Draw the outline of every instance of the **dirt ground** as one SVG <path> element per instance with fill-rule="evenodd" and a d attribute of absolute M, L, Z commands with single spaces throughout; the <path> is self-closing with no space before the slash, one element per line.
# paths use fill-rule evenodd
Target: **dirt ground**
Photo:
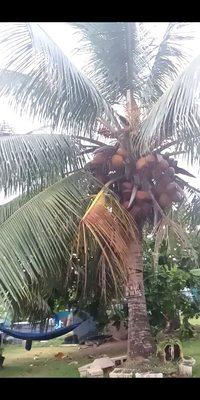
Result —
<path fill-rule="evenodd" d="M 77 359 L 90 356 L 98 357 L 101 355 L 115 356 L 118 355 L 125 355 L 127 351 L 127 341 L 119 341 L 115 342 L 110 342 L 103 344 L 99 346 L 79 346 L 79 351 L 78 349 L 74 351 L 69 356 L 75 360 L 79 360 Z"/>

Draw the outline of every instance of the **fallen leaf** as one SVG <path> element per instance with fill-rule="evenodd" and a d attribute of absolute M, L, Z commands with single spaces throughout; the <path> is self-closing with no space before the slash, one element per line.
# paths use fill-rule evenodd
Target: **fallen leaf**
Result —
<path fill-rule="evenodd" d="M 64 355 L 65 354 L 61 352 L 57 352 L 59 353 L 55 354 L 55 357 L 58 358 L 62 358 Z"/>

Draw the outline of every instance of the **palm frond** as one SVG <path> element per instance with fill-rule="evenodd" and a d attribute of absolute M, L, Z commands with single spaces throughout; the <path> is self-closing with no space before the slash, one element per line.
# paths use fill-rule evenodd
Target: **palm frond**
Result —
<path fill-rule="evenodd" d="M 199 118 L 200 112 L 199 111 L 200 104 L 199 100 L 200 94 L 200 55 L 191 62 L 168 90 L 164 93 L 153 107 L 146 119 L 143 122 L 140 133 L 136 139 L 133 139 L 133 144 L 139 153 L 143 154 L 148 151 L 164 144 L 163 142 L 169 140 L 173 141 L 176 140 L 177 144 L 175 151 L 184 151 L 191 163 L 198 162 L 200 161 L 199 153 L 200 145 L 200 141 L 199 126 L 200 122 Z"/>
<path fill-rule="evenodd" d="M 86 289 L 87 283 L 87 268 L 90 264 L 90 258 L 94 257 L 97 252 L 101 252 L 102 256 L 96 271 L 98 277 L 105 273 L 108 280 L 108 286 L 113 284 L 118 292 L 117 283 L 126 281 L 127 276 L 126 247 L 129 240 L 134 237 L 135 231 L 134 222 L 120 205 L 117 199 L 106 187 L 99 192 L 99 185 L 91 175 L 85 172 L 77 172 L 56 183 L 32 198 L 18 209 L 0 225 L 0 245 L 1 249 L 0 258 L 0 286 L 1 298 L 9 299 L 12 307 L 18 311 L 23 309 L 25 303 L 32 314 L 31 304 L 37 293 L 44 302 L 40 302 L 39 310 L 41 311 L 55 288 L 60 287 L 60 282 L 66 289 L 71 274 L 76 273 L 77 279 Z M 94 198 L 91 204 L 91 194 Z M 101 204 L 102 198 L 105 205 Z"/>
<path fill-rule="evenodd" d="M 190 45 L 190 41 L 194 40 L 196 31 L 191 23 L 169 23 L 163 38 L 157 50 L 157 53 L 148 79 L 145 86 L 144 96 L 146 97 L 146 101 L 150 105 L 161 97 L 167 89 L 180 73 L 192 58 L 192 50 Z M 147 99 L 148 95 L 150 99 Z"/>
<path fill-rule="evenodd" d="M 188 225 L 191 230 L 195 229 L 199 229 L 200 221 L 200 191 L 195 191 L 190 188 L 191 198 L 190 199 L 185 206 L 184 214 L 183 219 L 184 219 L 184 223 Z M 181 209 L 179 212 L 181 213 Z"/>
<path fill-rule="evenodd" d="M 79 147 L 72 138 L 70 138 L 65 135 L 61 135 L 55 134 L 47 135 L 34 134 L 36 135 L 13 135 L 1 138 L 0 139 L 0 167 L 1 171 L 0 178 L 0 189 L 4 189 L 5 193 L 10 195 L 13 191 L 21 193 L 33 191 L 39 188 L 42 189 L 60 179 L 66 175 L 82 167 L 84 160 L 80 155 Z"/>
<path fill-rule="evenodd" d="M 77 253 L 82 247 L 85 257 L 84 264 L 85 270 L 85 280 L 87 278 L 87 263 L 88 243 L 91 242 L 91 236 L 101 250 L 102 254 L 99 261 L 100 272 L 102 275 L 102 287 L 104 292 L 106 292 L 106 287 L 107 275 L 109 276 L 108 281 L 111 279 L 117 293 L 122 280 L 125 285 L 128 276 L 127 263 L 127 244 L 132 240 L 136 240 L 136 226 L 133 219 L 128 212 L 121 207 L 118 201 L 110 191 L 110 194 L 106 185 L 95 197 L 81 220 L 79 227 L 79 232 L 76 244 L 77 248 Z M 85 281 L 85 285 L 88 283 Z"/>
<path fill-rule="evenodd" d="M 0 75 L 1 87 L 0 94 L 6 95 L 11 105 L 15 105 L 22 113 L 28 115 L 33 118 L 37 117 L 40 121 L 50 124 L 52 127 L 60 129 L 79 129 L 89 134 L 95 122 L 97 116 L 100 116 L 106 113 L 111 114 L 110 108 L 98 90 L 89 79 L 76 69 L 66 56 L 41 27 L 38 23 L 12 23 L 7 24 L 2 24 L 0 31 L 0 46 L 2 57 L 2 64 L 5 69 L 11 69 L 20 74 L 20 75 L 10 73 L 10 83 L 8 83 L 8 76 L 6 71 L 2 70 Z"/>
<path fill-rule="evenodd" d="M 87 182 L 88 174 L 79 172 L 68 177 L 48 188 L 33 198 L 10 216 L 0 227 L 1 233 L 0 243 L 1 248 L 0 261 L 0 285 L 4 292 L 8 292 L 13 301 L 21 303 L 25 297 L 29 300 L 29 295 L 33 287 L 39 287 L 41 292 L 51 290 L 52 280 L 56 282 L 59 278 L 63 267 L 66 267 L 71 254 L 71 249 L 70 245 L 76 233 L 77 223 L 81 218 L 84 213 L 84 209 L 83 193 L 87 194 L 88 184 Z"/>
<path fill-rule="evenodd" d="M 188 252 L 194 260 L 196 263 L 197 257 L 195 256 L 197 256 L 195 251 L 190 241 L 186 231 L 183 226 L 179 223 L 178 223 L 173 219 L 172 219 L 168 216 L 166 216 L 161 219 L 158 224 L 155 228 L 153 233 L 155 234 L 155 244 L 153 257 L 154 259 L 154 266 L 156 269 L 158 263 L 160 247 L 164 240 L 166 243 L 168 248 L 170 248 L 170 243 L 171 241 L 175 241 L 181 244 L 184 248 L 188 250 Z"/>
<path fill-rule="evenodd" d="M 112 103 L 114 103 L 126 95 L 128 90 L 131 90 L 133 97 L 138 99 L 141 88 L 141 81 L 143 82 L 148 72 L 147 63 L 153 57 L 151 45 L 153 41 L 149 31 L 145 28 L 144 24 L 134 23 L 126 23 L 120 22 L 112 23 L 73 23 L 71 24 L 78 29 L 78 33 L 81 33 L 80 44 L 77 50 L 79 53 L 82 52 L 89 57 L 89 61 L 85 69 L 86 73 L 99 89 L 104 96 Z"/>

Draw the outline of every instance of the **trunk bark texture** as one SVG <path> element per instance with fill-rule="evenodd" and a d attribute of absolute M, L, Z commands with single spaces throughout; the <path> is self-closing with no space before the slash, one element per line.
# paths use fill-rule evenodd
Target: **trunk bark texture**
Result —
<path fill-rule="evenodd" d="M 143 357 L 148 358 L 155 350 L 155 344 L 153 339 L 151 335 L 147 312 L 145 295 L 144 291 L 143 274 L 143 267 L 142 246 L 142 242 L 140 237 L 138 240 L 131 243 L 127 256 L 128 260 L 129 272 L 129 277 L 126 296 L 128 301 L 128 313 L 129 317 L 128 324 L 128 358 Z"/>

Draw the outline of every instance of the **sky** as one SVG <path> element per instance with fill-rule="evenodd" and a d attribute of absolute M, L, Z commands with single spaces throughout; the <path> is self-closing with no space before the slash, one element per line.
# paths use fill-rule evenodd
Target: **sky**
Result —
<path fill-rule="evenodd" d="M 72 27 L 67 23 L 50 23 L 46 22 L 44 23 L 40 23 L 41 26 L 48 34 L 59 46 L 62 50 L 70 59 L 74 63 L 77 68 L 81 70 L 87 63 L 88 57 L 79 54 L 78 53 L 74 54 L 74 50 L 78 45 L 78 41 L 79 37 Z M 0 116 L 0 120 L 6 120 L 13 129 L 16 134 L 23 134 L 28 132 L 34 129 L 39 129 L 42 124 L 35 120 L 34 122 L 33 122 L 27 118 L 21 117 L 9 107 L 6 103 L 5 99 L 0 98 L 0 108 L 1 112 Z M 163 35 L 167 25 L 167 23 L 146 23 L 151 30 L 157 37 L 161 39 Z M 200 45 L 199 47 L 200 34 L 197 32 L 197 38 L 194 42 L 192 48 L 193 53 L 194 51 L 194 56 L 200 54 Z M 195 180 L 191 178 L 189 179 L 190 183 L 196 186 L 200 186 L 200 182 L 198 183 L 199 178 Z M 183 162 L 183 167 L 187 167 L 190 172 L 196 172 L 195 168 L 190 166 L 188 167 L 186 162 Z M 198 32 L 200 32 L 200 23 L 193 23 L 192 25 L 194 29 Z M 2 193 L 0 193 L 0 205 L 2 202 L 6 202 L 9 200 L 2 198 L 4 197 Z"/>

